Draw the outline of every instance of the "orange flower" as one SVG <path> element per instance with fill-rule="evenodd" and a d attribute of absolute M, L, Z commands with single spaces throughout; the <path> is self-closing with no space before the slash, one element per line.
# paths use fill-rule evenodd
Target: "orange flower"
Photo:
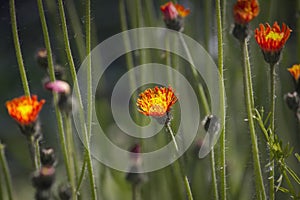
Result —
<path fill-rule="evenodd" d="M 248 23 L 256 17 L 259 13 L 260 9 L 259 10 L 259 5 L 257 0 L 238 0 L 234 6 L 233 10 L 234 18 L 235 22 L 239 24 L 246 24 Z"/>
<path fill-rule="evenodd" d="M 21 125 L 29 125 L 35 122 L 42 107 L 45 102 L 43 99 L 39 102 L 36 95 L 32 95 L 32 97 L 24 96 L 22 96 L 18 98 L 14 98 L 13 100 L 9 101 L 6 102 L 6 105 L 9 115 L 14 119 Z"/>
<path fill-rule="evenodd" d="M 138 111 L 147 116 L 160 117 L 162 117 L 166 115 L 170 110 L 173 104 L 177 103 L 177 98 L 174 93 L 171 87 L 167 88 L 163 87 L 159 88 L 156 85 L 156 87 L 152 89 L 150 88 L 146 90 L 142 93 L 139 95 L 139 99 L 137 101 Z"/>
<path fill-rule="evenodd" d="M 296 82 L 298 82 L 300 77 L 300 64 L 296 64 L 294 65 L 290 68 L 288 70 L 290 73 L 294 78 Z"/>
<path fill-rule="evenodd" d="M 175 20 L 178 16 L 182 17 L 182 18 L 187 16 L 190 12 L 190 10 L 189 9 L 185 9 L 184 6 L 183 6 L 179 4 L 175 4 L 175 6 L 172 2 L 168 2 L 160 7 L 161 10 L 164 16 L 164 19 L 167 20 Z"/>
<path fill-rule="evenodd" d="M 281 50 L 285 44 L 290 35 L 291 31 L 291 30 L 284 22 L 282 25 L 282 30 L 280 27 L 277 22 L 275 22 L 272 27 L 267 23 L 266 22 L 266 27 L 262 24 L 258 25 L 260 26 L 255 31 L 255 38 L 258 44 L 264 52 L 271 52 L 275 53 L 281 51 Z"/>

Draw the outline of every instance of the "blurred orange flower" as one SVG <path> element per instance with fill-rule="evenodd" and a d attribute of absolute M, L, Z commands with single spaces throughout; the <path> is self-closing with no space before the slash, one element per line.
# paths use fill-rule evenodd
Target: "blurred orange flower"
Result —
<path fill-rule="evenodd" d="M 258 26 L 260 27 L 255 30 L 255 38 L 258 44 L 264 52 L 273 52 L 275 53 L 281 51 L 281 50 L 290 36 L 291 30 L 284 22 L 282 25 L 282 30 L 280 27 L 277 22 L 275 22 L 272 27 L 267 23 L 266 24 L 266 25 L 261 24 Z"/>
<path fill-rule="evenodd" d="M 10 116 L 14 119 L 21 125 L 29 125 L 35 122 L 42 107 L 45 102 L 44 98 L 39 102 L 36 95 L 32 95 L 31 97 L 27 96 L 22 96 L 18 98 L 15 98 L 10 101 L 6 101 L 6 107 Z"/>
<path fill-rule="evenodd" d="M 299 81 L 300 75 L 300 64 L 296 64 L 294 65 L 290 68 L 288 70 L 295 80 L 295 81 Z"/>
<path fill-rule="evenodd" d="M 235 22 L 239 24 L 246 24 L 250 22 L 252 20 L 258 15 L 260 10 L 259 5 L 257 0 L 238 0 L 234 6 L 233 10 L 234 18 Z"/>
<path fill-rule="evenodd" d="M 174 93 L 173 89 L 171 87 L 167 88 L 163 87 L 160 88 L 156 86 L 156 87 L 152 89 L 150 88 L 141 93 L 137 101 L 137 104 L 139 112 L 147 116 L 160 117 L 162 117 L 166 115 L 170 110 L 173 104 L 175 104 L 178 100 Z"/>
<path fill-rule="evenodd" d="M 190 12 L 190 10 L 185 8 L 181 5 L 180 4 L 176 4 L 174 5 L 171 1 L 161 6 L 160 8 L 164 16 L 164 19 L 169 20 L 175 20 L 178 16 L 182 17 L 182 18 L 187 16 Z"/>

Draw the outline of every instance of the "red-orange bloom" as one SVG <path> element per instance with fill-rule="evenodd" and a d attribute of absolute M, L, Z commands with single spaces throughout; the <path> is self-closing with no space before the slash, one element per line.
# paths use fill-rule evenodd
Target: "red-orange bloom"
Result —
<path fill-rule="evenodd" d="M 294 65 L 290 68 L 288 70 L 293 77 L 294 77 L 295 81 L 299 81 L 300 77 L 300 64 L 296 64 Z"/>
<path fill-rule="evenodd" d="M 142 93 L 140 94 L 138 99 L 137 101 L 138 111 L 147 116 L 160 117 L 162 117 L 166 115 L 170 110 L 173 104 L 175 104 L 178 100 L 174 93 L 174 92 L 171 87 L 167 88 L 163 87 L 160 88 L 156 86 L 155 88 L 151 89 L 152 88 L 147 89 Z"/>
<path fill-rule="evenodd" d="M 258 44 L 264 52 L 268 52 L 275 53 L 281 51 L 281 50 L 285 44 L 289 37 L 292 30 L 284 23 L 282 25 L 282 30 L 280 27 L 277 22 L 275 22 L 272 27 L 271 27 L 267 22 L 265 27 L 262 23 L 258 26 L 260 27 L 255 30 L 255 38 Z"/>
<path fill-rule="evenodd" d="M 26 96 L 22 96 L 18 98 L 14 98 L 13 100 L 9 101 L 6 102 L 6 107 L 10 116 L 14 119 L 21 125 L 29 125 L 35 122 L 42 107 L 45 102 L 43 99 L 39 102 L 36 95 L 32 95 L 31 97 Z"/>
<path fill-rule="evenodd" d="M 259 5 L 257 0 L 238 0 L 234 6 L 233 11 L 234 19 L 236 23 L 241 24 L 246 24 L 248 23 L 256 17 L 259 13 L 260 9 L 259 10 Z"/>
<path fill-rule="evenodd" d="M 181 5 L 179 4 L 175 4 L 175 6 L 172 2 L 168 2 L 160 7 L 161 10 L 164 16 L 164 19 L 167 20 L 175 20 L 178 16 L 182 17 L 182 18 L 187 16 L 190 12 L 190 10 L 185 8 Z"/>

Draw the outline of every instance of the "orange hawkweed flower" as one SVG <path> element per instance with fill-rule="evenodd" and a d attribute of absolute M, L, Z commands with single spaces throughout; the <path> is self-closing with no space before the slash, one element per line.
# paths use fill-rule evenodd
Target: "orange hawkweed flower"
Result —
<path fill-rule="evenodd" d="M 296 82 L 298 82 L 300 78 L 300 64 L 296 64 L 294 65 L 290 68 L 288 70 L 293 77 Z"/>
<path fill-rule="evenodd" d="M 252 20 L 258 15 L 260 10 L 259 5 L 257 0 L 238 0 L 234 6 L 233 9 L 233 13 L 235 22 L 239 24 L 246 24 L 250 22 Z"/>
<path fill-rule="evenodd" d="M 32 95 L 31 97 L 26 96 L 22 96 L 18 98 L 14 98 L 13 100 L 9 101 L 6 102 L 6 107 L 10 116 L 14 119 L 21 125 L 29 125 L 35 122 L 42 107 L 45 102 L 44 98 L 39 102 L 36 95 Z"/>
<path fill-rule="evenodd" d="M 170 110 L 173 104 L 175 104 L 178 100 L 174 93 L 173 89 L 171 87 L 167 88 L 163 87 L 160 88 L 156 86 L 155 88 L 151 89 L 152 88 L 147 89 L 139 95 L 139 97 L 137 101 L 138 111 L 146 116 L 161 117 L 165 116 Z"/>
<path fill-rule="evenodd" d="M 160 7 L 161 10 L 164 16 L 164 19 L 169 20 L 173 20 L 177 18 L 178 16 L 182 17 L 182 18 L 187 16 L 190 12 L 190 10 L 185 8 L 185 7 L 179 4 L 175 4 L 175 6 L 172 2 L 168 2 Z"/>
<path fill-rule="evenodd" d="M 281 29 L 277 22 L 275 22 L 272 27 L 267 23 L 265 24 L 267 25 L 260 24 L 258 28 L 255 31 L 255 38 L 258 44 L 264 53 L 265 59 L 268 63 L 274 63 L 278 62 L 280 55 L 280 53 L 282 49 L 289 37 L 292 30 L 284 23 L 283 22 L 282 27 Z"/>
<path fill-rule="evenodd" d="M 285 44 L 290 35 L 291 31 L 291 30 L 284 22 L 282 25 L 282 30 L 280 27 L 277 22 L 275 22 L 272 27 L 271 27 L 267 22 L 265 27 L 262 23 L 258 26 L 260 27 L 255 30 L 255 38 L 258 44 L 264 52 L 277 52 L 281 50 Z"/>
<path fill-rule="evenodd" d="M 164 17 L 164 21 L 167 27 L 167 28 L 178 31 L 183 31 L 184 22 L 183 18 L 190 14 L 190 10 L 185 8 L 184 6 L 177 4 L 174 5 L 171 1 L 161 6 L 160 8 L 162 12 Z"/>

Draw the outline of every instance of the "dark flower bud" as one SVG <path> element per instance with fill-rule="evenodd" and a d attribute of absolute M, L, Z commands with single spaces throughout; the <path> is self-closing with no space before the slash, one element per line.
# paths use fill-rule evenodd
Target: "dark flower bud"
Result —
<path fill-rule="evenodd" d="M 62 66 L 58 65 L 55 65 L 54 67 L 54 71 L 56 80 L 65 80 L 65 70 Z"/>
<path fill-rule="evenodd" d="M 40 153 L 41 160 L 41 164 L 44 166 L 48 166 L 50 167 L 54 165 L 56 161 L 56 158 L 53 148 L 43 148 Z"/>
<path fill-rule="evenodd" d="M 49 190 L 37 190 L 35 194 L 35 200 L 50 200 L 51 198 L 51 191 Z"/>
<path fill-rule="evenodd" d="M 44 48 L 42 48 L 38 50 L 36 54 L 36 59 L 38 64 L 41 68 L 46 69 L 48 68 L 48 61 L 47 50 Z"/>
<path fill-rule="evenodd" d="M 297 93 L 298 92 L 294 92 L 292 93 L 288 93 L 284 95 L 284 100 L 285 98 L 286 103 L 290 109 L 296 112 L 300 105 L 300 99 Z"/>
<path fill-rule="evenodd" d="M 42 168 L 38 171 L 37 171 L 33 174 L 32 181 L 34 187 L 38 189 L 36 190 L 46 190 L 50 189 L 53 183 L 54 183 L 55 177 L 55 168 L 52 166 L 42 166 Z"/>
<path fill-rule="evenodd" d="M 126 175 L 126 180 L 132 184 L 134 185 L 138 185 L 143 183 L 147 181 L 147 176 L 143 173 L 139 173 L 138 170 L 139 172 L 139 167 L 137 166 L 132 166 L 130 169 L 130 173 L 129 171 Z"/>
<path fill-rule="evenodd" d="M 70 184 L 66 183 L 68 184 L 61 184 L 58 189 L 60 199 L 63 200 L 70 200 L 72 196 L 72 186 L 71 188 Z"/>
<path fill-rule="evenodd" d="M 234 26 L 232 33 L 235 38 L 236 38 L 241 42 L 242 42 L 248 37 L 250 33 L 249 26 L 248 24 L 241 24 L 235 23 Z"/>

